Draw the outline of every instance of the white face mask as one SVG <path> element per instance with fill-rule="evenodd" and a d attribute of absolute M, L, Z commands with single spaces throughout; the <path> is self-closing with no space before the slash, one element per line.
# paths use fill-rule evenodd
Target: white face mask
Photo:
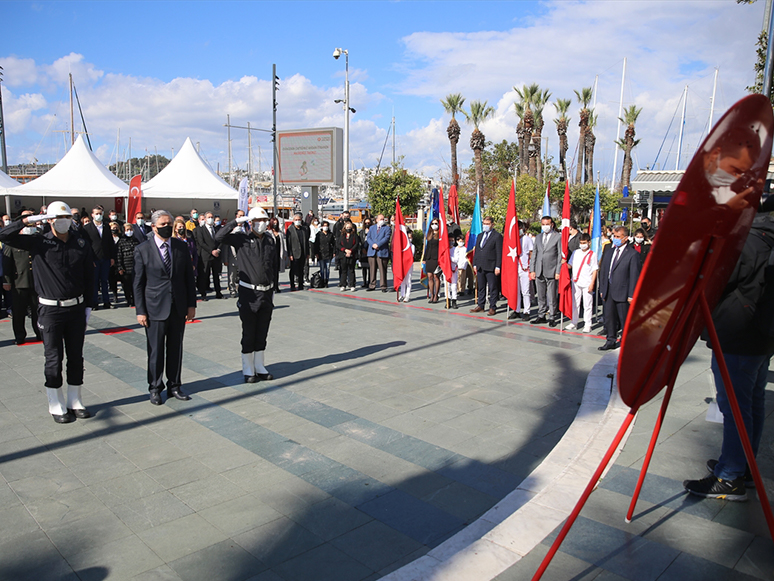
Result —
<path fill-rule="evenodd" d="M 432 224 L 431 227 L 432 230 L 437 231 L 439 227 L 439 225 L 437 224 Z"/>
<path fill-rule="evenodd" d="M 378 220 L 377 222 L 377 226 L 379 227 L 384 226 L 384 220 Z"/>
<path fill-rule="evenodd" d="M 579 248 L 584 251 L 588 250 L 589 246 L 588 244 L 581 244 L 580 243 Z"/>
<path fill-rule="evenodd" d="M 457 244 L 458 247 L 464 247 L 465 245 L 464 241 L 458 241 Z"/>
<path fill-rule="evenodd" d="M 487 224 L 483 224 L 482 227 L 482 231 L 485 232 L 489 232 L 491 228 L 491 225 Z"/>
<path fill-rule="evenodd" d="M 300 221 L 302 220 L 294 220 L 294 225 L 298 227 L 300 227 L 302 222 Z"/>
<path fill-rule="evenodd" d="M 542 225 L 541 228 L 542 232 L 545 234 L 550 232 L 551 230 L 551 226 L 549 225 Z"/>
<path fill-rule="evenodd" d="M 117 220 L 117 216 L 115 215 L 110 215 L 109 217 L 111 221 L 115 221 Z"/>
<path fill-rule="evenodd" d="M 734 183 L 737 179 L 735 176 L 718 167 L 714 174 L 707 174 L 707 178 L 710 184 L 714 187 L 727 187 Z"/>
<path fill-rule="evenodd" d="M 644 238 L 642 237 L 635 237 L 635 239 L 634 239 L 637 244 L 641 244 L 644 242 Z"/>
<path fill-rule="evenodd" d="M 102 214 L 97 214 L 93 216 L 94 221 L 97 223 L 101 223 L 103 219 L 103 218 Z"/>
<path fill-rule="evenodd" d="M 53 226 L 56 232 L 62 234 L 67 233 L 72 223 L 72 218 L 59 218 L 54 221 Z"/>
<path fill-rule="evenodd" d="M 256 233 L 261 234 L 265 233 L 267 229 L 268 223 L 265 221 L 255 221 L 257 222 L 253 222 L 253 229 Z"/>
<path fill-rule="evenodd" d="M 322 230 L 325 232 L 327 232 L 329 228 L 328 227 L 327 225 L 326 225 L 322 227 Z"/>
<path fill-rule="evenodd" d="M 206 224 L 209 225 L 213 225 L 214 221 L 214 219 L 212 218 L 207 218 L 206 220 Z"/>
<path fill-rule="evenodd" d="M 6 219 L 5 221 L 4 219 L 4 225 L 7 226 L 11 224 L 11 220 L 10 219 Z"/>

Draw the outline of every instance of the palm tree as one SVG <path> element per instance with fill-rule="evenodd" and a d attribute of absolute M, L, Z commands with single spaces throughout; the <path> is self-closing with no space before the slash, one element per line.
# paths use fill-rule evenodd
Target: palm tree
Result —
<path fill-rule="evenodd" d="M 483 198 L 484 195 L 484 188 L 482 158 L 482 152 L 485 146 L 485 135 L 479 130 L 479 126 L 487 119 L 495 114 L 495 108 L 487 105 L 487 101 L 470 101 L 470 113 L 462 111 L 466 116 L 468 122 L 474 124 L 474 129 L 471 135 L 470 144 L 471 148 L 474 152 L 474 156 L 476 180 L 477 188 Z"/>
<path fill-rule="evenodd" d="M 576 183 L 580 184 L 581 180 L 584 176 L 584 154 L 586 150 L 586 127 L 587 129 L 590 113 L 588 106 L 592 100 L 593 92 L 592 86 L 586 88 L 582 88 L 580 92 L 577 90 L 574 91 L 578 101 L 582 107 L 579 113 L 580 118 L 579 125 L 580 130 L 578 150 L 578 155 L 576 173 Z"/>
<path fill-rule="evenodd" d="M 523 103 L 519 102 L 515 102 L 514 105 L 515 112 L 519 120 L 516 130 L 519 143 L 519 162 L 517 168 L 518 175 L 524 175 L 525 173 L 523 166 L 525 153 L 527 151 L 524 132 L 524 125 L 523 121 L 525 109 Z"/>
<path fill-rule="evenodd" d="M 520 89 L 513 87 L 514 90 L 520 98 L 520 102 L 523 107 L 522 125 L 522 135 L 526 148 L 520 152 L 521 173 L 527 173 L 529 170 L 529 154 L 528 147 L 531 142 L 535 122 L 534 115 L 531 107 L 534 97 L 540 90 L 538 84 L 534 83 L 530 85 L 525 85 Z"/>
<path fill-rule="evenodd" d="M 542 130 L 544 126 L 544 121 L 542 115 L 543 110 L 550 97 L 551 93 L 547 89 L 541 92 L 538 88 L 538 91 L 533 95 L 532 102 L 534 109 L 535 127 L 532 138 L 532 142 L 533 146 L 530 151 L 530 175 L 537 178 L 539 183 L 542 183 L 542 158 L 541 154 L 542 142 Z"/>
<path fill-rule="evenodd" d="M 593 165 L 594 155 L 594 150 L 596 138 L 593 132 L 593 128 L 597 125 L 598 116 L 591 109 L 589 113 L 588 123 L 585 132 L 585 162 L 586 170 L 584 183 L 594 181 Z"/>
<path fill-rule="evenodd" d="M 624 111 L 624 118 L 618 118 L 621 122 L 627 125 L 625 132 L 624 138 L 616 141 L 616 143 L 624 152 L 624 157 L 621 178 L 621 188 L 630 186 L 631 173 L 633 164 L 631 153 L 633 148 L 637 146 L 640 140 L 634 140 L 635 132 L 635 124 L 642 109 L 632 105 Z"/>
<path fill-rule="evenodd" d="M 460 134 L 460 128 L 458 123 L 455 118 L 456 113 L 464 113 L 463 106 L 465 99 L 460 93 L 447 95 L 446 100 L 440 100 L 447 114 L 448 112 L 452 117 L 447 130 L 447 134 L 450 141 L 451 149 L 451 161 L 452 183 L 457 186 L 459 185 L 459 179 L 457 163 L 457 146 Z"/>
<path fill-rule="evenodd" d="M 559 159 L 560 167 L 565 177 L 564 179 L 568 179 L 566 164 L 566 153 L 568 149 L 567 131 L 569 120 L 567 112 L 571 104 L 571 99 L 557 99 L 554 105 L 559 116 L 555 121 L 559 138 Z"/>

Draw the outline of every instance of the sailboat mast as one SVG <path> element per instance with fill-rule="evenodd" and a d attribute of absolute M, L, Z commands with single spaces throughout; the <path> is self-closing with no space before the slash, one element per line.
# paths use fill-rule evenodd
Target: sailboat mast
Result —
<path fill-rule="evenodd" d="M 688 86 L 686 85 L 684 90 L 683 99 L 683 107 L 682 111 L 677 153 L 675 170 L 679 170 L 680 159 L 681 155 L 682 143 L 685 123 L 685 119 L 687 100 L 687 94 Z"/>
<path fill-rule="evenodd" d="M 712 94 L 710 111 L 708 128 L 708 132 L 711 131 L 713 124 L 714 109 L 715 105 L 716 93 L 718 74 L 718 68 L 716 67 L 715 69 L 713 85 L 713 90 Z"/>
<path fill-rule="evenodd" d="M 251 133 L 250 122 L 247 122 L 248 136 L 248 161 L 247 166 L 249 181 L 248 188 L 251 188 L 253 179 L 252 172 L 252 148 Z"/>
<path fill-rule="evenodd" d="M 396 162 L 396 148 L 395 125 L 395 119 L 394 112 L 393 110 L 392 125 L 392 161 L 393 167 Z"/>
<path fill-rule="evenodd" d="M 229 185 L 233 187 L 232 161 L 232 147 L 230 131 L 230 116 L 231 115 L 227 114 L 227 130 L 228 152 L 228 167 L 229 181 Z"/>
<path fill-rule="evenodd" d="M 620 137 L 621 119 L 623 116 L 623 109 L 624 89 L 627 58 L 624 56 L 623 63 L 623 69 L 621 87 L 619 105 L 619 112 L 617 124 L 616 138 L 614 158 L 613 174 L 611 181 L 611 190 L 615 189 L 618 154 L 620 148 L 618 144 Z"/>
<path fill-rule="evenodd" d="M 72 73 L 69 73 L 69 94 L 70 116 L 71 138 L 71 145 L 73 145 L 75 141 L 74 120 L 73 92 L 73 82 Z"/>

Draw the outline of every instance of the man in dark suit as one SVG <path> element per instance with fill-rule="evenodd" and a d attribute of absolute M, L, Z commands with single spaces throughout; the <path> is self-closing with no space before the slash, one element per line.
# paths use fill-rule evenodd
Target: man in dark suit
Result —
<path fill-rule="evenodd" d="M 133 233 L 133 237 L 137 240 L 138 244 L 143 242 L 150 236 L 151 232 L 150 227 L 146 224 L 143 212 L 137 212 L 135 216 L 135 221 L 132 225 Z"/>
<path fill-rule="evenodd" d="M 84 235 L 91 244 L 95 262 L 93 300 L 95 310 L 99 302 L 99 291 L 101 286 L 103 308 L 114 308 L 109 299 L 109 278 L 110 268 L 115 264 L 116 252 L 115 245 L 109 225 L 103 225 L 104 213 L 103 207 L 99 205 L 92 209 L 92 220 L 83 227 Z"/>
<path fill-rule="evenodd" d="M 201 268 L 199 272 L 199 291 L 203 301 L 207 300 L 207 293 L 211 277 L 216 297 L 218 299 L 223 299 L 220 283 L 220 277 L 222 268 L 222 264 L 220 256 L 221 252 L 219 245 L 214 239 L 217 229 L 214 223 L 214 217 L 211 211 L 205 214 L 204 225 L 194 230 L 194 236 L 201 261 Z"/>
<path fill-rule="evenodd" d="M 191 399 L 181 389 L 181 377 L 183 350 L 183 338 L 186 320 L 193 320 L 195 316 L 196 294 L 192 263 L 187 244 L 180 239 L 172 238 L 173 215 L 164 210 L 157 210 L 151 217 L 152 233 L 147 241 L 136 247 L 134 257 L 134 296 L 138 323 L 146 328 L 148 355 L 148 379 L 151 404 L 162 405 L 161 393 L 165 387 L 163 376 L 166 369 L 168 395 L 184 401 Z"/>
<path fill-rule="evenodd" d="M 381 289 L 384 293 L 388 292 L 387 279 L 387 267 L 390 256 L 390 243 L 392 231 L 389 225 L 386 224 L 384 217 L 381 213 L 377 218 L 376 223 L 369 228 L 366 238 L 366 243 L 368 247 L 367 252 L 370 274 L 369 291 L 374 291 L 376 288 L 377 268 L 379 277 Z"/>
<path fill-rule="evenodd" d="M 492 230 L 493 222 L 492 217 L 488 216 L 483 219 L 483 231 L 477 237 L 473 262 L 473 270 L 476 276 L 477 284 L 478 304 L 471 312 L 483 312 L 486 301 L 486 292 L 488 287 L 489 301 L 489 308 L 487 315 L 491 316 L 496 314 L 497 302 L 499 294 L 499 280 L 502 255 L 503 236 L 499 232 Z"/>
<path fill-rule="evenodd" d="M 557 286 L 560 275 L 562 257 L 561 246 L 561 236 L 554 228 L 554 223 L 550 216 L 543 216 L 541 220 L 541 232 L 535 237 L 535 247 L 530 264 L 530 279 L 535 281 L 538 301 L 538 311 L 537 318 L 533 320 L 531 324 L 543 324 L 547 323 L 552 327 L 557 326 L 558 296 Z M 548 312 L 548 319 L 545 317 Z"/>
<path fill-rule="evenodd" d="M 302 214 L 298 211 L 294 216 L 293 224 L 287 230 L 286 236 L 288 253 L 290 260 L 290 290 L 295 292 L 297 280 L 299 290 L 304 290 L 304 268 L 308 261 L 309 233 L 303 224 Z"/>
<path fill-rule="evenodd" d="M 619 348 L 620 344 L 617 340 L 619 331 L 623 329 L 640 272 L 640 265 L 639 254 L 629 243 L 629 229 L 624 226 L 618 226 L 613 229 L 613 235 L 611 249 L 603 254 L 598 275 L 602 300 L 606 335 L 606 343 L 597 349 L 604 350 Z"/>

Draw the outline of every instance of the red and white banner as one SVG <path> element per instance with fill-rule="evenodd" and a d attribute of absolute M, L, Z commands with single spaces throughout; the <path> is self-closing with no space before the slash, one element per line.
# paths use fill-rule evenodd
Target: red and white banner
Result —
<path fill-rule="evenodd" d="M 439 237 L 438 258 L 439 264 L 447 281 L 451 281 L 452 274 L 450 250 L 448 230 L 446 218 L 446 213 L 444 205 L 442 186 L 439 190 Z"/>
<path fill-rule="evenodd" d="M 396 201 L 394 232 L 392 244 L 392 264 L 394 288 L 397 293 L 406 275 L 410 272 L 413 267 L 414 256 L 412 251 L 410 233 L 405 223 L 398 199 Z"/>
<path fill-rule="evenodd" d="M 128 204 L 126 218 L 128 222 L 134 223 L 134 218 L 137 213 L 141 212 L 142 200 L 142 194 L 141 185 L 142 175 L 137 175 L 132 178 L 130 182 Z"/>
<path fill-rule="evenodd" d="M 519 300 L 519 257 L 521 253 L 520 236 L 517 214 L 515 206 L 515 191 L 514 182 L 512 181 L 507 210 L 504 233 L 502 262 L 501 269 L 501 288 L 503 296 L 507 299 L 508 305 L 511 310 L 518 310 Z"/>
<path fill-rule="evenodd" d="M 459 209 L 459 205 L 458 194 L 456 185 L 452 184 L 452 185 L 449 191 L 448 206 L 448 211 L 450 220 L 454 223 L 460 225 Z"/>
<path fill-rule="evenodd" d="M 569 182 L 566 181 L 562 215 L 561 241 L 562 259 L 559 283 L 559 309 L 565 316 L 571 319 L 573 314 L 573 294 L 569 269 L 567 262 L 570 258 L 568 248 L 571 210 L 570 201 Z"/>

